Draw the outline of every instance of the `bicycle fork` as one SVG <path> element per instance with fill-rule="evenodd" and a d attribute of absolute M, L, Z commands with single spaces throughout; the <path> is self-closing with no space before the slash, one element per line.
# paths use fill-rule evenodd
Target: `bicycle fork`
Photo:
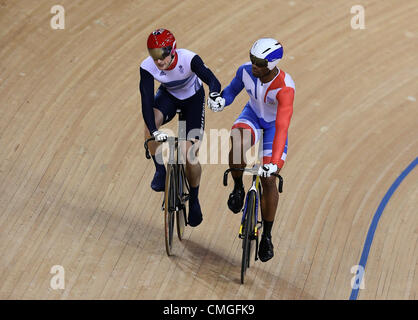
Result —
<path fill-rule="evenodd" d="M 175 165 L 174 168 L 174 176 L 177 178 L 175 179 L 176 193 L 174 207 L 170 207 L 169 210 L 175 212 L 179 211 L 183 209 L 184 209 L 185 203 L 189 200 L 188 187 L 185 174 L 184 171 L 184 167 L 179 165 Z M 165 201 L 163 200 L 161 208 L 163 212 L 165 209 Z"/>

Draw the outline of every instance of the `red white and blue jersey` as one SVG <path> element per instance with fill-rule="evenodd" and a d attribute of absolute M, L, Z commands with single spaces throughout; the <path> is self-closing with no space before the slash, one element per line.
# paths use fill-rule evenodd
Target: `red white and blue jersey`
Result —
<path fill-rule="evenodd" d="M 263 129 L 275 128 L 274 133 L 274 137 L 272 141 L 270 162 L 276 164 L 281 168 L 284 163 L 283 154 L 285 157 L 285 152 L 288 130 L 293 110 L 293 105 L 295 90 L 295 85 L 291 76 L 279 68 L 279 72 L 273 80 L 267 83 L 263 83 L 252 74 L 252 64 L 249 62 L 240 66 L 232 82 L 223 90 L 222 95 L 226 101 L 226 105 L 230 105 L 244 87 L 250 98 L 245 108 L 250 108 L 257 118 L 257 124 Z M 255 131 L 250 122 L 248 127 Z"/>
<path fill-rule="evenodd" d="M 195 53 L 186 49 L 177 49 L 173 61 L 168 69 L 164 70 L 159 70 L 150 56 L 143 61 L 140 66 L 140 80 L 139 87 L 141 95 L 142 112 L 147 128 L 151 134 L 157 130 L 155 123 L 153 107 L 157 107 L 154 92 L 154 79 L 161 83 L 161 87 L 177 100 L 184 101 L 194 96 L 202 87 L 202 81 L 208 85 L 210 92 L 219 92 L 221 88 L 221 84 L 209 68 L 204 63 L 200 57 Z M 199 104 L 196 108 L 202 108 Z"/>
<path fill-rule="evenodd" d="M 150 56 L 143 61 L 141 65 L 141 68 L 149 72 L 162 86 L 166 88 L 168 92 L 178 99 L 183 100 L 188 98 L 195 94 L 199 90 L 202 85 L 202 81 L 198 77 L 191 69 L 191 62 L 196 53 L 193 52 L 186 49 L 176 49 L 177 54 L 174 68 L 170 70 L 159 70 Z"/>

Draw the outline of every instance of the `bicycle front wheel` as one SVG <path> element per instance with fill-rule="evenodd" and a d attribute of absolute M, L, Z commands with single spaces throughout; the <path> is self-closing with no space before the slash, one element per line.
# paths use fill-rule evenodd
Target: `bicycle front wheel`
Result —
<path fill-rule="evenodd" d="M 242 251 L 241 274 L 241 284 L 244 284 L 244 280 L 247 268 L 249 268 L 250 264 L 251 241 L 252 237 L 252 233 L 254 229 L 255 209 L 255 199 L 256 199 L 254 191 L 250 191 L 248 195 L 246 209 L 244 213 L 245 218 L 243 223 L 242 230 L 243 234 L 242 235 L 243 242 L 242 247 Z"/>
<path fill-rule="evenodd" d="M 172 255 L 172 249 L 174 229 L 175 220 L 176 202 L 176 192 L 175 169 L 172 164 L 168 164 L 167 167 L 166 179 L 165 190 L 165 208 L 164 212 L 165 230 L 165 243 L 167 255 L 170 256 Z"/>

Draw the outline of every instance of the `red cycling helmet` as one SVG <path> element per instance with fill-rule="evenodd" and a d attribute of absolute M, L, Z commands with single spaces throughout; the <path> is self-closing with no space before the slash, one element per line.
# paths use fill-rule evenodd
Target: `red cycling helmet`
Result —
<path fill-rule="evenodd" d="M 165 59 L 168 55 L 174 56 L 176 48 L 176 41 L 174 35 L 170 31 L 166 29 L 161 28 L 152 32 L 149 36 L 147 41 L 147 45 L 150 56 L 155 60 L 161 60 Z"/>

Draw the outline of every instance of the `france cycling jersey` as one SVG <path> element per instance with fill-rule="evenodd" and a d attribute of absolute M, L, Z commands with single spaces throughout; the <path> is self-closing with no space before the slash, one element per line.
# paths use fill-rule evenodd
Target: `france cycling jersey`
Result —
<path fill-rule="evenodd" d="M 279 69 L 278 73 L 273 80 L 267 83 L 263 83 L 257 78 L 253 76 L 251 63 L 249 62 L 240 66 L 232 82 L 222 91 L 222 97 L 225 98 L 225 106 L 230 105 L 238 94 L 245 88 L 250 98 L 241 114 L 235 122 L 233 128 L 246 128 L 251 130 L 254 144 L 259 138 L 258 129 L 263 129 L 264 133 L 263 139 L 264 151 L 263 163 L 275 163 L 282 169 L 287 152 L 287 137 L 288 129 L 293 111 L 293 103 L 295 91 L 295 85 L 293 80 L 290 75 Z"/>

